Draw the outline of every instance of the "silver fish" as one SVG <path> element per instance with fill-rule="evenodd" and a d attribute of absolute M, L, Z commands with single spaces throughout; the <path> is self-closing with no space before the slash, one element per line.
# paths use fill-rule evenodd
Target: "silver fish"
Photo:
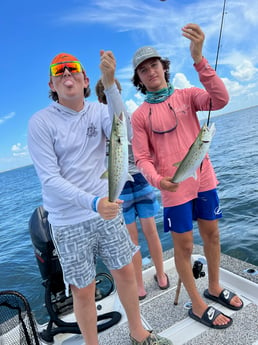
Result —
<path fill-rule="evenodd" d="M 183 181 L 190 177 L 197 178 L 196 170 L 201 164 L 204 158 L 208 151 L 213 137 L 215 133 L 215 124 L 213 123 L 209 128 L 205 123 L 199 133 L 195 141 L 191 146 L 183 160 L 180 162 L 173 165 L 178 167 L 171 181 L 174 183 L 178 183 Z"/>
<path fill-rule="evenodd" d="M 108 193 L 109 201 L 113 202 L 117 200 L 127 180 L 134 181 L 133 177 L 128 173 L 128 141 L 126 119 L 125 115 L 122 111 L 121 114 L 118 116 L 114 114 L 111 133 L 109 145 L 108 162 L 108 170 L 102 174 L 101 178 L 108 178 L 108 187 L 109 191 Z"/>

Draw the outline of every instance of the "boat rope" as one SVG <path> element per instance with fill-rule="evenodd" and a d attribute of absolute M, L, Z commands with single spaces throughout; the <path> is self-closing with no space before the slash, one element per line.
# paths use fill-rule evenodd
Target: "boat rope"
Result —
<path fill-rule="evenodd" d="M 224 0 L 222 13 L 220 29 L 218 42 L 216 58 L 215 63 L 215 68 L 214 66 L 215 72 L 217 69 L 219 53 L 221 45 L 221 40 L 223 27 L 225 11 L 226 4 L 226 0 Z M 209 111 L 208 113 L 207 126 L 209 126 L 211 110 L 212 104 L 211 99 L 210 101 Z"/>

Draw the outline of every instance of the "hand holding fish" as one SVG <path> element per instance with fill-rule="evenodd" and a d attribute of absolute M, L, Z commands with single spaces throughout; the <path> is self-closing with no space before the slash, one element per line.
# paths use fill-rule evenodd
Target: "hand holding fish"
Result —
<path fill-rule="evenodd" d="M 174 183 L 171 181 L 171 177 L 165 177 L 160 181 L 160 185 L 161 189 L 166 190 L 172 192 L 176 192 L 179 186 L 179 184 L 178 183 Z"/>
<path fill-rule="evenodd" d="M 102 72 L 102 82 L 104 86 L 105 89 L 109 88 L 111 86 L 115 83 L 115 77 L 116 61 L 112 51 L 107 51 L 101 50 L 100 52 L 101 60 L 100 64 L 100 68 Z"/>
<path fill-rule="evenodd" d="M 186 25 L 182 28 L 183 35 L 182 33 L 182 35 L 187 38 L 191 41 L 190 48 L 191 55 L 195 63 L 198 64 L 202 59 L 202 49 L 205 37 L 204 33 L 203 32 L 200 27 L 196 24 L 191 23 Z"/>
<path fill-rule="evenodd" d="M 118 215 L 119 211 L 119 206 L 124 202 L 121 200 L 116 200 L 116 202 L 109 202 L 108 197 L 103 197 L 105 198 L 101 198 L 98 205 L 98 212 L 102 218 L 106 220 L 110 220 L 114 218 Z"/>

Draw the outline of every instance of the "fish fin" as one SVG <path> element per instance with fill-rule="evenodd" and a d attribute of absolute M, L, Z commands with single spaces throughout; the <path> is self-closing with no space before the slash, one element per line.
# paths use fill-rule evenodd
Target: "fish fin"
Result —
<path fill-rule="evenodd" d="M 174 167 L 178 167 L 181 163 L 181 161 L 173 164 Z"/>
<path fill-rule="evenodd" d="M 118 117 L 120 121 L 123 121 L 124 116 L 124 112 L 122 111 L 119 115 Z"/>
<path fill-rule="evenodd" d="M 108 170 L 106 170 L 101 176 L 100 178 L 103 179 L 107 179 L 108 177 Z"/>
<path fill-rule="evenodd" d="M 128 175 L 127 180 L 133 182 L 135 181 L 133 177 L 133 176 L 128 173 Z"/>

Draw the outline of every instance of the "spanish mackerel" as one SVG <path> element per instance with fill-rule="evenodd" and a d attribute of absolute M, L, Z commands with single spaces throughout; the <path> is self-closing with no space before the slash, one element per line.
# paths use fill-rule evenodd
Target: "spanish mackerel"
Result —
<path fill-rule="evenodd" d="M 180 162 L 173 165 L 178 167 L 171 181 L 174 183 L 178 183 L 183 181 L 190 177 L 197 178 L 196 170 L 201 164 L 204 158 L 208 151 L 213 137 L 215 133 L 215 124 L 213 123 L 209 128 L 205 123 L 199 133 L 195 141 L 191 146 L 183 160 Z"/>
<path fill-rule="evenodd" d="M 113 202 L 117 200 L 127 180 L 134 181 L 133 177 L 128 173 L 128 141 L 126 119 L 125 115 L 122 111 L 119 116 L 114 113 L 108 153 L 109 151 L 108 160 L 108 170 L 102 174 L 101 178 L 108 178 L 108 193 L 109 201 Z"/>

